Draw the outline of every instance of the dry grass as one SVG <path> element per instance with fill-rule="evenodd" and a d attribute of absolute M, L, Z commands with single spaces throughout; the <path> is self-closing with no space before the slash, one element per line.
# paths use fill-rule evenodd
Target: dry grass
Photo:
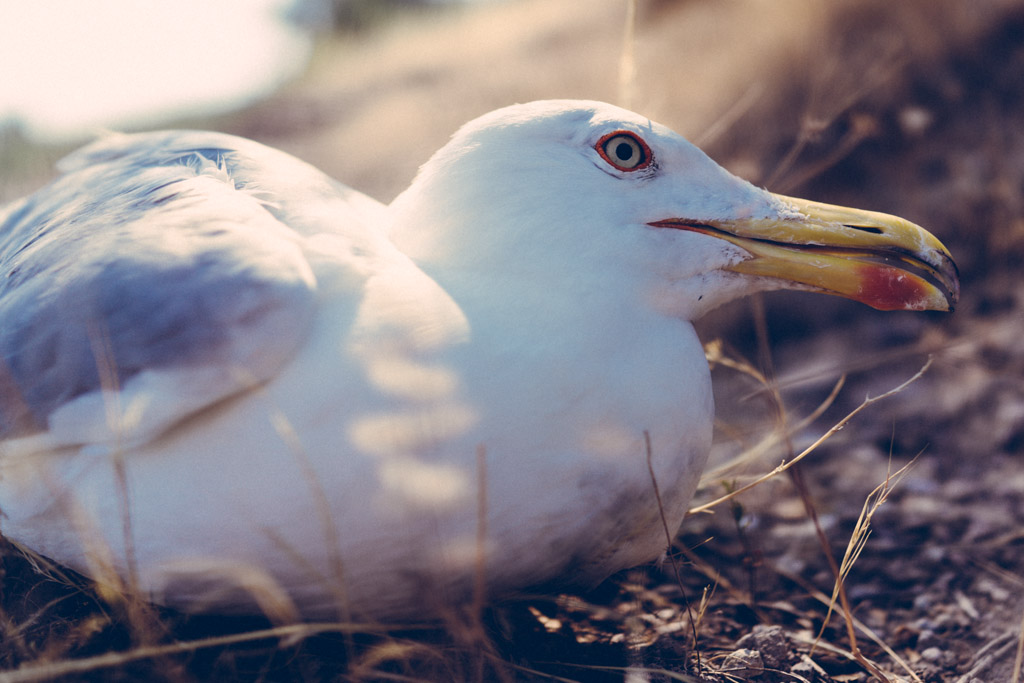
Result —
<path fill-rule="evenodd" d="M 41 573 L 34 580 L 59 584 L 70 593 L 49 602 L 24 622 L 5 614 L 5 643 L 17 643 L 19 667 L 0 673 L 0 681 L 38 681 L 92 676 L 133 677 L 139 666 L 178 673 L 168 680 L 186 680 L 196 675 L 189 669 L 204 651 L 216 651 L 221 658 L 257 647 L 268 662 L 281 655 L 301 660 L 306 643 L 335 641 L 333 664 L 351 680 L 589 680 L 602 675 L 654 676 L 670 680 L 714 680 L 732 661 L 708 647 L 703 633 L 709 610 L 723 603 L 715 597 L 718 590 L 760 612 L 754 590 L 740 589 L 686 546 L 681 548 L 666 527 L 666 540 L 679 602 L 662 598 L 657 580 L 626 575 L 606 604 L 592 604 L 571 596 L 540 597 L 484 611 L 479 600 L 463 611 L 453 611 L 443 625 L 418 632 L 399 626 L 384 629 L 344 623 L 292 624 L 235 630 L 218 623 L 216 634 L 188 638 L 189 619 L 169 613 L 159 613 L 116 591 L 92 588 L 36 557 L 31 560 Z M 903 467 L 878 486 L 867 498 L 849 538 L 831 597 L 806 584 L 807 593 L 821 605 L 822 612 L 803 606 L 800 616 L 819 624 L 816 636 L 792 644 L 807 665 L 824 672 L 829 666 L 816 663 L 816 652 L 854 662 L 878 680 L 898 681 L 860 650 L 857 633 L 868 638 L 914 681 L 921 682 L 911 666 L 855 615 L 843 587 L 868 541 L 872 519 L 907 468 Z M 617 665 L 587 663 L 588 658 L 556 660 L 535 659 L 517 643 L 525 630 L 530 637 L 547 636 L 558 642 L 567 636 L 614 659 L 621 648 L 640 654 L 671 634 L 688 633 L 685 658 L 668 668 L 643 666 L 643 657 Z M 732 492 L 692 511 L 702 514 L 776 479 L 798 461 L 809 456 L 867 407 L 902 392 L 925 372 L 926 366 L 909 380 L 875 398 L 866 399 L 795 457 L 741 486 L 731 482 Z M 780 403 L 774 414 L 786 414 L 781 396 L 749 362 L 723 355 L 719 346 L 710 345 L 712 360 L 762 384 L 760 395 Z M 60 602 L 85 597 L 97 611 L 68 617 L 60 615 Z M 108 638 L 110 629 L 121 630 L 127 647 L 80 656 Z M 752 451 L 741 453 L 734 463 L 764 463 L 773 451 L 758 443 Z M 790 438 L 790 428 L 779 420 L 769 427 L 776 449 Z M 706 577 L 697 606 L 691 606 L 685 597 L 696 576 Z M 837 608 L 846 623 L 845 631 L 827 632 L 830 614 Z M 33 625 L 46 623 L 46 636 L 40 641 L 33 634 Z M 478 462 L 483 478 L 487 456 L 481 451 Z M 486 490 L 481 486 L 480 507 L 486 509 Z M 670 604 L 671 620 L 658 620 Z M 824 402 L 829 405 L 836 399 L 833 391 Z M 660 497 L 652 475 L 653 495 Z M 558 617 L 547 616 L 553 606 Z M 513 626 L 502 620 L 519 619 Z"/>
<path fill-rule="evenodd" d="M 389 678 L 389 674 L 379 669 L 382 665 L 425 659 L 443 664 L 445 669 L 465 671 L 464 665 L 453 664 L 444 648 L 416 641 L 400 641 L 385 637 L 358 653 L 351 640 L 353 634 L 369 634 L 365 625 L 340 622 L 327 624 L 294 624 L 162 644 L 150 644 L 162 629 L 154 627 L 154 613 L 132 599 L 130 590 L 120 592 L 106 585 L 97 590 L 99 599 L 119 611 L 136 645 L 123 652 L 110 652 L 80 659 L 65 659 L 28 665 L 8 675 L 11 681 L 49 680 L 73 674 L 89 674 L 122 667 L 139 661 L 157 661 L 175 655 L 192 654 L 202 649 L 222 648 L 273 639 L 282 647 L 291 647 L 303 640 L 328 633 L 346 635 L 346 661 L 352 663 L 349 674 L 355 679 Z M 484 576 L 480 568 L 477 598 L 465 612 L 453 612 L 444 627 L 446 634 L 461 648 L 460 659 L 473 651 L 470 680 L 489 680 L 493 677 L 509 680 L 511 669 L 543 676 L 539 670 L 519 667 L 503 659 L 494 647 L 481 619 Z M 824 644 L 830 651 L 848 656 L 881 680 L 887 680 L 880 668 L 861 654 L 855 635 L 858 629 L 878 639 L 854 618 L 843 588 L 843 582 L 866 543 L 872 514 L 885 500 L 892 482 L 888 479 L 869 496 L 850 540 L 822 626 L 809 654 L 813 656 L 838 598 L 843 600 L 842 613 L 847 624 L 848 650 L 830 643 Z M 809 455 L 866 407 L 902 391 L 926 371 L 926 365 L 914 377 L 880 396 L 866 400 L 796 457 L 715 501 L 695 508 L 693 512 L 705 512 L 778 476 Z M 705 587 L 700 605 L 694 611 L 686 604 L 687 613 L 698 671 L 702 670 L 698 644 L 700 622 L 708 607 L 713 590 Z M 716 349 L 715 360 L 747 373 L 771 389 L 766 379 L 747 362 L 721 357 Z M 675 554 L 670 552 L 668 557 L 681 593 L 686 594 Z M 907 665 L 889 648 L 881 644 L 894 660 L 920 682 Z M 486 454 L 481 450 L 478 458 L 481 481 L 485 481 Z M 486 512 L 486 488 L 481 485 L 480 508 Z M 660 507 L 660 493 L 652 471 L 653 493 Z M 672 548 L 673 536 L 665 525 L 666 546 Z M 756 460 L 756 454 L 742 454 L 740 461 Z M 786 431 L 786 424 L 775 424 L 774 432 Z M 627 670 L 614 667 L 597 667 L 592 670 Z M 781 396 L 772 390 L 773 401 L 781 401 Z M 480 533 L 486 538 L 486 526 L 481 523 Z M 338 585 L 339 594 L 344 595 L 344 585 Z M 696 680 L 683 676 L 678 680 Z M 648 673 L 654 670 L 636 669 Z"/>

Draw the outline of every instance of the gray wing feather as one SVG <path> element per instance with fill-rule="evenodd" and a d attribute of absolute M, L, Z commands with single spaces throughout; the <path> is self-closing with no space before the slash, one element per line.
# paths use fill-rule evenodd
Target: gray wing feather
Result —
<path fill-rule="evenodd" d="M 246 140 L 218 134 L 173 132 L 106 138 L 74 154 L 60 165 L 66 174 L 38 192 L 0 212 L 0 437 L 8 438 L 46 430 L 52 413 L 74 401 L 106 389 L 119 389 L 150 370 L 207 372 L 208 388 L 170 400 L 182 404 L 165 407 L 152 431 L 275 373 L 303 341 L 316 307 L 316 279 L 303 250 L 305 236 L 324 231 L 323 213 L 352 204 L 353 193 L 295 158 Z"/>

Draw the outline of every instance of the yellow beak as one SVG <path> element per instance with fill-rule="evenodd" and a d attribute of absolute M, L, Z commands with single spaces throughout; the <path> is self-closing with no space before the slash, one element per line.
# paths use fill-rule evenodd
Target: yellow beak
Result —
<path fill-rule="evenodd" d="M 945 246 L 926 230 L 906 220 L 886 214 L 847 208 L 775 195 L 788 209 L 778 217 L 695 222 L 672 219 L 651 224 L 655 226 L 696 231 L 723 239 L 745 250 L 751 257 L 730 266 L 727 270 L 748 275 L 778 279 L 798 288 L 824 292 L 856 300 L 881 310 L 951 310 L 959 298 L 959 282 L 957 268 Z"/>

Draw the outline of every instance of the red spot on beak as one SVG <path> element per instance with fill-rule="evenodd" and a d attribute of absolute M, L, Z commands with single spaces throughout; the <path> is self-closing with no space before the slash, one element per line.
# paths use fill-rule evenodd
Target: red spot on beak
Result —
<path fill-rule="evenodd" d="M 880 310 L 926 310 L 930 299 L 929 294 L 931 288 L 929 284 L 920 278 L 903 270 L 882 264 L 862 264 L 855 267 L 856 276 L 860 282 L 860 290 L 857 297 L 860 301 Z"/>

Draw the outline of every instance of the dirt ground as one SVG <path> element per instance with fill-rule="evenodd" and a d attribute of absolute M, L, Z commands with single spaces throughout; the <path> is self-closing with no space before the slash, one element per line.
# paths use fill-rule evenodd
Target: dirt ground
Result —
<path fill-rule="evenodd" d="M 973 683 L 1007 683 L 1020 679 L 1024 620 L 1024 279 L 1024 3 L 1004 1 L 844 1 L 654 0 L 639 3 L 632 65 L 621 82 L 625 10 L 623 2 L 597 1 L 585 13 L 569 0 L 524 1 L 411 14 L 365 32 L 324 41 L 308 76 L 265 103 L 216 121 L 186 122 L 256 137 L 306 158 L 343 181 L 386 201 L 406 185 L 421 162 L 464 120 L 500 105 L 545 97 L 588 97 L 628 104 L 689 136 L 729 169 L 774 191 L 902 215 L 928 228 L 948 245 L 961 268 L 963 299 L 954 314 L 884 314 L 834 298 L 783 292 L 732 305 L 702 321 L 698 330 L 711 347 L 719 423 L 713 462 L 695 506 L 735 489 L 807 447 L 865 400 L 899 386 L 932 360 L 924 375 L 896 394 L 869 406 L 789 472 L 685 522 L 668 562 L 619 574 L 591 593 L 531 595 L 427 630 L 345 635 L 330 624 L 264 632 L 268 623 L 162 614 L 139 606 L 105 604 L 103 597 L 40 578 L 14 553 L 4 557 L 0 627 L 0 680 L 272 680 L 801 681 L 823 683 L 878 680 Z M 0 200 L 37 185 L 63 150 L 29 148 L 9 130 L 0 139 Z M 888 482 L 844 585 L 852 631 L 840 605 L 828 613 L 835 580 L 829 557 L 841 564 L 872 491 Z M 840 378 L 846 378 L 833 402 L 824 405 Z"/>

